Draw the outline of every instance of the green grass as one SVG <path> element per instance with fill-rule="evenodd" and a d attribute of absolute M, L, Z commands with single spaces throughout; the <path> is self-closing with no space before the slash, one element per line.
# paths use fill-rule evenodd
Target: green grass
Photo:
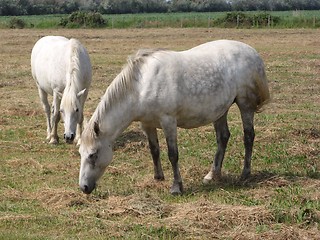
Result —
<path fill-rule="evenodd" d="M 123 14 L 105 15 L 103 16 L 107 23 L 106 28 L 159 28 L 170 27 L 174 28 L 207 27 L 224 27 L 224 24 L 221 24 L 219 19 L 221 19 L 227 14 L 224 12 L 216 12 L 212 13 L 208 12 L 204 13 L 190 12 L 192 13 L 165 13 L 131 14 Z M 316 28 L 320 27 L 320 11 L 278 11 L 274 12 L 268 12 L 272 16 L 280 18 L 280 22 L 276 23 L 271 22 L 269 26 L 256 26 L 255 24 L 243 26 L 239 26 L 240 28 L 244 27 L 261 28 L 269 27 L 276 28 Z M 26 28 L 46 29 L 51 28 L 59 28 L 59 23 L 65 15 L 40 15 L 38 16 L 19 16 L 15 18 L 23 20 L 26 24 Z M 0 28 L 7 28 L 10 24 L 10 20 L 14 17 L 4 16 L 0 16 Z M 246 15 L 251 16 L 261 14 L 262 12 L 254 12 L 245 12 Z"/>
<path fill-rule="evenodd" d="M 320 147 L 319 110 L 319 51 L 314 44 L 320 37 L 320 32 L 316 29 L 272 30 L 240 29 L 162 29 L 125 29 L 72 30 L 68 29 L 47 30 L 29 29 L 13 30 L 1 29 L 0 46 L 5 46 L 0 53 L 1 74 L 0 83 L 0 151 L 1 155 L 0 176 L 0 239 L 200 239 L 275 239 L 285 239 L 289 236 L 294 239 L 315 239 L 319 236 L 320 210 L 320 166 L 319 151 Z M 172 170 L 167 157 L 166 145 L 162 131 L 158 130 L 165 181 L 159 182 L 153 180 L 153 166 L 146 139 L 141 132 L 137 123 L 132 124 L 116 141 L 113 161 L 100 181 L 97 189 L 89 196 L 82 194 L 78 187 L 79 155 L 76 147 L 62 142 L 55 147 L 45 143 L 46 131 L 45 120 L 34 81 L 31 77 L 29 59 L 32 46 L 39 37 L 50 33 L 75 37 L 81 40 L 87 48 L 93 64 L 94 76 L 85 110 L 86 118 L 90 117 L 105 89 L 120 70 L 129 54 L 142 47 L 165 47 L 171 49 L 187 49 L 205 41 L 222 38 L 228 38 L 247 42 L 258 50 L 265 62 L 273 100 L 262 113 L 255 115 L 256 136 L 252 161 L 252 176 L 246 181 L 239 181 L 244 153 L 242 128 L 239 112 L 235 106 L 230 109 L 228 118 L 231 135 L 223 165 L 221 181 L 215 181 L 208 185 L 203 185 L 202 179 L 210 169 L 216 148 L 216 142 L 213 125 L 191 130 L 178 129 L 180 168 L 185 190 L 184 195 L 176 197 L 169 194 L 172 178 Z M 60 124 L 59 131 L 60 138 L 64 129 Z"/>
<path fill-rule="evenodd" d="M 273 200 L 270 204 L 270 208 L 273 212 L 275 217 L 275 221 L 279 223 L 291 223 L 306 224 L 310 224 L 310 222 L 316 222 L 320 221 L 319 216 L 317 213 L 320 209 L 320 203 L 317 199 L 312 200 L 308 199 L 309 191 L 305 189 L 299 185 L 290 185 L 283 188 L 279 188 L 275 189 L 276 193 Z"/>

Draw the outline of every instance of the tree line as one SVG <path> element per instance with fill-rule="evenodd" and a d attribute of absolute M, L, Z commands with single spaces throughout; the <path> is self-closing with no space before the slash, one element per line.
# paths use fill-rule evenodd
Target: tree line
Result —
<path fill-rule="evenodd" d="M 146 13 L 186 12 L 213 12 L 236 11 L 276 11 L 299 10 L 320 10 L 320 0 L 0 0 L 0 16 L 7 16 L 32 15 L 55 14 L 69 14 L 75 11 L 89 11 L 98 12 L 102 14 Z"/>

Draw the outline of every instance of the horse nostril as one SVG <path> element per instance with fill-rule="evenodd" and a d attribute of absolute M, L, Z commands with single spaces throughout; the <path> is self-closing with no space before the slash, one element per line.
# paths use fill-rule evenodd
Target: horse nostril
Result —
<path fill-rule="evenodd" d="M 88 194 L 89 194 L 95 189 L 96 185 L 95 183 L 91 185 L 89 184 L 80 185 L 80 188 L 83 193 Z"/>
<path fill-rule="evenodd" d="M 81 185 L 81 189 L 83 193 L 88 194 L 90 193 L 88 185 L 83 185 L 82 187 Z"/>
<path fill-rule="evenodd" d="M 72 134 L 64 134 L 64 139 L 65 139 L 67 143 L 71 143 L 74 139 L 75 138 L 75 134 L 71 133 Z"/>
<path fill-rule="evenodd" d="M 64 139 L 66 139 L 66 134 L 64 134 Z"/>

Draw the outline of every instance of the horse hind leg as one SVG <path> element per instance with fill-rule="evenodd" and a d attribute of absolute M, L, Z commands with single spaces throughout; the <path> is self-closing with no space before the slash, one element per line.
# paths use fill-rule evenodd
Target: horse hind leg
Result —
<path fill-rule="evenodd" d="M 245 180 L 246 179 L 250 176 L 251 172 L 251 161 L 253 146 L 255 136 L 254 125 L 254 115 L 255 109 L 251 108 L 249 103 L 245 103 L 237 102 L 238 108 L 239 106 L 242 121 L 243 125 L 244 137 L 243 139 L 245 148 L 244 167 L 241 176 L 241 180 Z"/>
<path fill-rule="evenodd" d="M 159 180 L 159 181 L 164 180 L 164 176 L 161 164 L 160 157 L 160 149 L 158 139 L 157 132 L 156 128 L 154 128 L 148 127 L 142 124 L 143 125 L 141 125 L 144 132 L 147 137 L 149 145 L 150 152 L 152 156 L 154 167 L 154 179 Z"/>
<path fill-rule="evenodd" d="M 221 177 L 221 172 L 222 164 L 227 146 L 228 141 L 230 137 L 230 133 L 227 122 L 227 116 L 228 112 L 225 113 L 225 114 L 214 123 L 214 126 L 216 134 L 217 147 L 217 151 L 215 155 L 214 163 L 212 164 L 212 168 L 208 174 L 204 177 L 203 182 L 204 184 L 208 184 L 212 179 L 217 179 L 218 181 Z"/>
<path fill-rule="evenodd" d="M 47 123 L 47 135 L 46 139 L 49 141 L 51 137 L 51 131 L 52 127 L 50 119 L 51 117 L 50 106 L 48 100 L 48 94 L 44 91 L 38 87 L 39 96 L 44 110 L 45 112 Z"/>

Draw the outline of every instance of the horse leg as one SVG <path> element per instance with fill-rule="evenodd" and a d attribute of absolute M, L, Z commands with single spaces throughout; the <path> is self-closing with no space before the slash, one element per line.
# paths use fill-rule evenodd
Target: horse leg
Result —
<path fill-rule="evenodd" d="M 79 122 L 77 125 L 76 136 L 75 142 L 77 143 L 77 146 L 80 146 L 81 142 L 81 136 L 83 129 L 84 114 L 83 113 L 85 101 L 87 99 L 88 91 L 84 91 L 86 92 L 80 97 L 80 103 L 82 107 L 80 108 L 82 109 L 80 117 Z"/>
<path fill-rule="evenodd" d="M 81 141 L 81 137 L 83 126 L 83 113 L 81 113 L 79 123 L 77 123 L 76 136 L 75 142 L 77 143 L 77 146 L 80 146 Z"/>
<path fill-rule="evenodd" d="M 50 138 L 50 144 L 57 144 L 59 141 L 58 135 L 57 133 L 58 123 L 60 120 L 60 104 L 61 100 L 57 93 L 54 90 L 53 97 L 52 112 L 52 116 L 51 120 L 52 128 Z"/>
<path fill-rule="evenodd" d="M 244 138 L 245 154 L 243 172 L 242 170 L 241 178 L 242 180 L 246 179 L 250 176 L 251 172 L 251 162 L 252 152 L 255 135 L 253 121 L 254 123 L 254 111 L 245 107 L 239 106 L 242 120 L 243 124 Z"/>
<path fill-rule="evenodd" d="M 178 163 L 178 156 L 177 135 L 177 122 L 175 118 L 168 116 L 166 116 L 161 119 L 161 126 L 164 132 L 166 139 L 168 151 L 168 155 L 170 162 L 172 166 L 174 179 L 170 192 L 175 195 L 182 194 L 183 190 L 182 180 L 180 174 Z"/>
<path fill-rule="evenodd" d="M 38 87 L 38 90 L 41 102 L 42 102 L 43 108 L 45 112 L 46 116 L 47 124 L 47 136 L 46 138 L 49 142 L 51 134 L 51 129 L 50 114 L 50 106 L 48 100 L 48 94 L 44 91 Z"/>
<path fill-rule="evenodd" d="M 217 147 L 217 151 L 215 155 L 214 163 L 212 164 L 212 168 L 208 174 L 204 177 L 203 182 L 206 184 L 210 182 L 213 178 L 220 179 L 221 177 L 221 172 L 222 164 L 224 157 L 227 145 L 230 135 L 230 133 L 227 122 L 227 116 L 228 112 L 225 113 L 225 114 L 214 123 L 214 126 L 216 134 Z"/>
<path fill-rule="evenodd" d="M 154 128 L 148 127 L 142 124 L 142 128 L 147 137 L 149 145 L 149 147 L 152 157 L 154 165 L 154 179 L 159 180 L 164 180 L 164 176 L 161 164 L 160 157 L 160 151 L 158 139 L 157 132 L 156 128 Z"/>

